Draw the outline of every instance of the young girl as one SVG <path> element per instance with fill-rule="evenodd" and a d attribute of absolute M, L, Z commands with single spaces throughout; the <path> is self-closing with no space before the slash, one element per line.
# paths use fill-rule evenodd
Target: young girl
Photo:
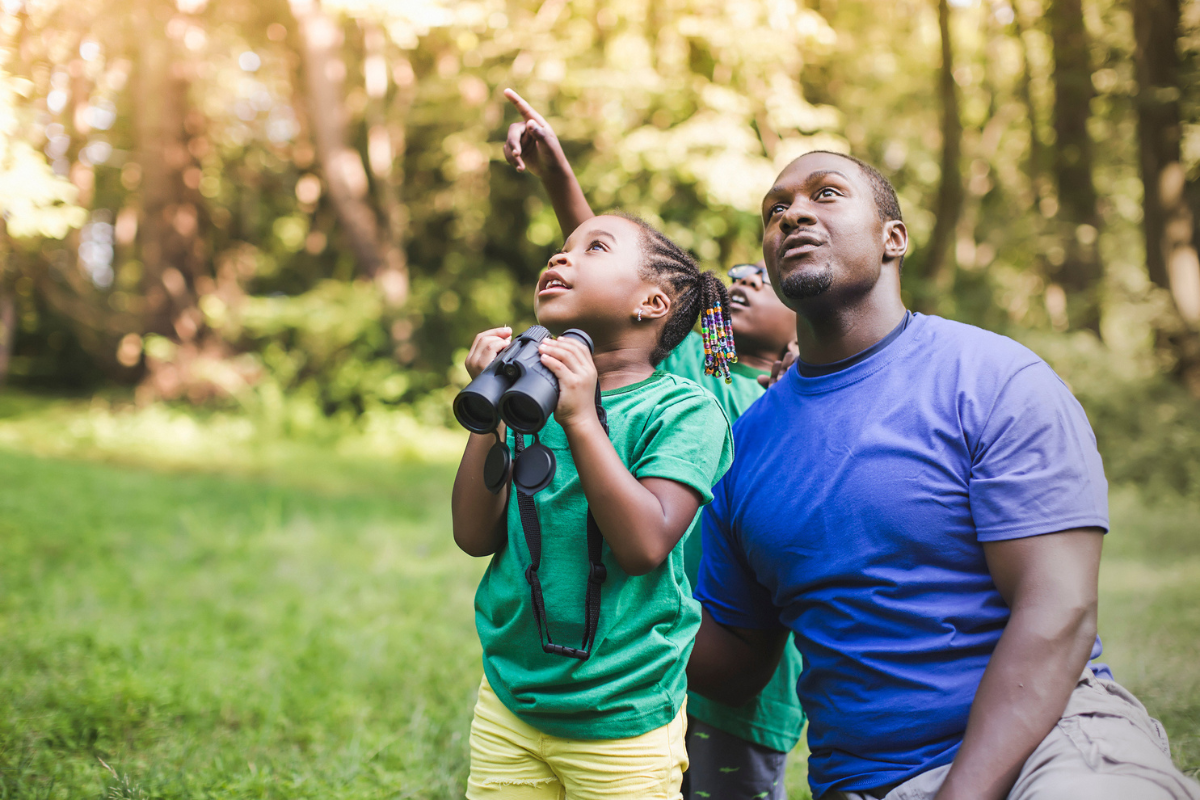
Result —
<path fill-rule="evenodd" d="M 718 404 L 693 382 L 654 370 L 655 365 L 685 337 L 703 311 L 707 342 L 717 369 L 732 355 L 730 336 L 715 311 L 729 309 L 726 290 L 713 273 L 701 273 L 688 255 L 643 222 L 619 216 L 598 216 L 577 227 L 540 278 L 534 303 L 539 322 L 555 333 L 579 327 L 594 339 L 594 356 L 575 338 L 548 339 L 541 344 L 541 362 L 557 376 L 560 393 L 557 408 L 539 438 L 557 457 L 557 471 L 550 485 L 533 496 L 541 529 L 540 561 L 535 576 L 518 502 L 507 485 L 495 496 L 484 486 L 484 464 L 495 437 L 472 433 L 455 481 L 452 503 L 455 542 L 469 555 L 493 557 L 476 595 L 476 622 L 483 649 L 484 674 L 471 731 L 471 771 L 466 797 L 518 799 L 678 798 L 687 758 L 684 746 L 685 667 L 700 616 L 684 571 L 681 539 L 733 457 L 729 425 Z M 583 644 L 589 575 L 601 577 L 598 621 L 586 660 L 546 651 L 544 641 L 576 648 Z M 508 344 L 511 332 L 505 327 L 478 334 L 465 363 L 473 378 Z M 589 565 L 588 511 L 603 537 L 598 572 Z M 606 434 L 596 407 L 597 384 L 609 430 Z M 545 608 L 544 626 L 534 613 L 537 606 Z"/>
<path fill-rule="evenodd" d="M 734 708 L 693 692 L 689 693 L 686 743 L 691 764 L 683 783 L 684 800 L 719 798 L 723 800 L 780 800 L 786 796 L 784 780 L 788 754 L 799 740 L 806 719 L 795 690 L 802 667 L 800 653 L 789 643 L 771 682 L 753 701 Z M 760 382 L 796 336 L 796 316 L 772 291 L 763 263 L 739 265 L 731 269 L 730 316 L 739 361 L 730 370 L 730 383 L 703 379 L 707 367 L 704 343 L 693 332 L 658 365 L 664 371 L 697 381 L 716 398 L 732 422 L 766 391 Z M 550 124 L 512 89 L 504 93 L 522 114 L 523 122 L 511 124 L 505 146 L 506 159 L 518 170 L 534 173 L 543 183 L 563 230 L 573 229 L 593 215 L 589 205 Z M 685 570 L 694 584 L 702 551 L 698 521 L 685 543 Z"/>

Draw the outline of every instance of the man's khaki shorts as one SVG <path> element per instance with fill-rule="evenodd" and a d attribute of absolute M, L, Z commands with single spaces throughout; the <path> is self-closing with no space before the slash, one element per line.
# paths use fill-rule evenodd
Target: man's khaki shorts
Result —
<path fill-rule="evenodd" d="M 1200 800 L 1200 785 L 1183 775 L 1173 764 L 1165 731 L 1134 696 L 1114 681 L 1099 679 L 1088 668 L 1074 690 L 1062 718 L 1026 762 L 1007 800 Z M 950 764 L 930 770 L 884 793 L 830 792 L 822 800 L 932 800 L 949 772 Z"/>

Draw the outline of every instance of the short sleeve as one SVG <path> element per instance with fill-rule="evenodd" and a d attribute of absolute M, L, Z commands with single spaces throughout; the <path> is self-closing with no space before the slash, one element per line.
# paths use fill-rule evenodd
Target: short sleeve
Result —
<path fill-rule="evenodd" d="M 970 506 L 979 541 L 995 541 L 1026 537 L 1083 527 L 1099 527 L 1108 530 L 1107 485 L 1093 432 L 1080 404 L 1050 367 L 1039 360 L 1017 371 L 1000 389 L 973 450 L 969 490 Z"/>
<path fill-rule="evenodd" d="M 640 437 L 635 451 L 636 459 L 630 466 L 631 473 L 638 478 L 654 477 L 672 480 L 695 489 L 707 504 L 712 498 L 712 488 L 732 463 L 733 447 L 729 423 L 717 402 L 696 386 L 692 391 L 664 398 Z"/>
<path fill-rule="evenodd" d="M 727 478 L 714 489 L 714 501 L 703 510 L 701 527 L 702 549 L 695 597 L 716 621 L 726 626 L 762 630 L 780 628 L 779 611 L 774 605 L 769 592 L 755 577 L 740 543 L 732 533 L 729 518 Z"/>

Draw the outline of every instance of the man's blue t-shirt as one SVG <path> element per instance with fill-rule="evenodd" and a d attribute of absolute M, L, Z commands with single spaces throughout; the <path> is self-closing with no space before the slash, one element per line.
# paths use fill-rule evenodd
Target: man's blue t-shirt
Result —
<path fill-rule="evenodd" d="M 815 797 L 831 790 L 865 790 L 895 783 L 954 760 L 977 687 L 1010 614 L 988 572 L 981 544 L 1084 527 L 1107 528 L 1107 487 L 1092 431 L 1081 407 L 1055 373 L 1037 355 L 1006 337 L 936 317 L 917 315 L 887 347 L 839 372 L 805 379 L 793 368 L 734 425 L 736 462 L 717 487 L 703 520 L 703 553 L 696 596 L 718 623 L 763 630 L 782 625 L 792 630 L 805 664 L 797 692 L 809 716 L 810 780 Z"/>

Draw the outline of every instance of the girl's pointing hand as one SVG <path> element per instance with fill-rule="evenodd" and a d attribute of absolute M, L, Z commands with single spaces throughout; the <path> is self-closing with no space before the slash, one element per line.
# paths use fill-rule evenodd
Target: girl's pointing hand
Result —
<path fill-rule="evenodd" d="M 561 171 L 566 159 L 555 133 L 544 117 L 512 89 L 506 89 L 504 94 L 523 116 L 522 122 L 510 124 L 504 148 L 505 159 L 520 172 L 528 171 L 541 178 L 556 168 Z"/>

